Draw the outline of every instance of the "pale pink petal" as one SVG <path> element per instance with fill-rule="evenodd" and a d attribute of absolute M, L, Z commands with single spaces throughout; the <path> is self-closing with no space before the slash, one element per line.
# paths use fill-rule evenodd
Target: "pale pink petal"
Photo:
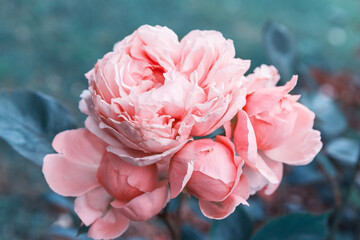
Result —
<path fill-rule="evenodd" d="M 168 65 L 173 66 L 176 64 L 179 59 L 181 47 L 176 34 L 170 29 L 166 27 L 157 26 L 153 27 L 148 25 L 144 25 L 137 30 L 141 39 L 146 47 L 147 52 L 151 58 L 158 61 L 162 66 L 167 67 Z M 153 50 L 150 52 L 149 50 Z"/>
<path fill-rule="evenodd" d="M 103 216 L 106 212 L 111 201 L 111 196 L 107 193 L 105 189 L 101 187 L 99 187 L 83 195 L 76 198 L 74 204 L 74 210 L 85 225 L 88 226 L 94 222 L 97 219 Z"/>
<path fill-rule="evenodd" d="M 204 136 L 211 133 L 212 129 L 225 114 L 231 100 L 232 96 L 228 95 L 227 97 L 219 96 L 218 98 L 214 98 L 204 103 L 195 105 L 192 111 L 192 115 L 195 121 L 195 123 L 192 129 L 191 134 L 193 136 Z M 231 119 L 226 119 L 225 121 Z"/>
<path fill-rule="evenodd" d="M 237 119 L 237 124 L 234 133 L 234 143 L 236 151 L 242 159 L 244 159 L 247 164 L 251 165 L 255 165 L 257 160 L 257 147 L 255 133 L 249 118 L 245 111 L 241 110 L 238 112 Z"/>
<path fill-rule="evenodd" d="M 205 151 L 215 145 L 215 142 L 209 139 L 202 139 L 204 140 L 191 142 L 185 145 L 183 149 L 181 149 L 178 153 L 174 155 L 170 162 L 169 173 L 169 178 L 170 186 L 171 198 L 175 198 L 183 189 L 189 180 L 192 174 L 197 156 L 203 151 Z"/>
<path fill-rule="evenodd" d="M 129 175 L 128 175 L 131 170 L 138 176 L 136 173 L 139 167 L 134 166 L 125 162 L 121 159 L 110 153 L 104 155 L 100 165 L 97 172 L 97 179 L 100 184 L 105 188 L 107 192 L 115 198 L 121 201 L 128 201 L 135 197 L 140 195 L 143 193 L 138 188 L 131 186 L 128 182 Z M 147 181 L 142 183 L 145 185 L 152 184 Z"/>
<path fill-rule="evenodd" d="M 129 219 L 122 215 L 118 209 L 110 208 L 106 214 L 101 218 L 98 218 L 91 226 L 88 232 L 88 237 L 96 239 L 114 239 L 118 237 L 124 233 L 127 229 L 129 225 Z"/>
<path fill-rule="evenodd" d="M 219 202 L 205 201 L 200 199 L 199 202 L 200 208 L 203 214 L 207 217 L 213 219 L 221 219 L 225 218 L 231 214 L 239 204 L 243 204 L 248 205 L 247 200 L 250 194 L 249 190 L 249 186 L 245 176 L 241 176 L 241 178 L 237 185 L 235 186 L 234 190 L 231 195 L 223 201 Z"/>
<path fill-rule="evenodd" d="M 91 166 L 97 166 L 100 162 L 102 156 L 105 150 L 106 144 L 100 139 L 84 128 L 79 128 L 81 129 L 69 130 L 60 133 L 54 138 L 53 142 L 53 146 L 56 151 L 64 156 L 70 161 L 77 162 L 80 164 Z"/>
<path fill-rule="evenodd" d="M 119 207 L 119 211 L 125 216 L 131 220 L 136 221 L 145 221 L 151 218 L 160 212 L 165 205 L 166 205 L 170 198 L 169 190 L 168 186 L 168 182 L 165 180 L 159 183 L 157 188 L 151 192 L 147 192 L 135 198 L 126 204 L 124 205 L 123 203 L 115 201 L 111 205 L 116 208 Z"/>
<path fill-rule="evenodd" d="M 162 160 L 168 160 L 180 149 L 185 145 L 187 141 L 184 141 L 177 146 L 166 151 L 161 153 L 146 154 L 146 153 L 132 149 L 120 146 L 108 146 L 107 149 L 110 152 L 114 153 L 125 161 L 131 164 L 138 166 L 145 166 L 150 165 Z"/>
<path fill-rule="evenodd" d="M 63 156 L 59 154 L 48 154 L 44 159 L 42 171 L 48 184 L 53 191 L 61 195 L 66 196 L 80 196 L 91 190 L 95 188 L 99 185 L 97 181 L 96 176 L 97 167 L 89 165 L 86 163 L 84 164 L 80 162 L 71 160 L 71 156 L 67 157 Z"/>
<path fill-rule="evenodd" d="M 232 99 L 228 106 L 228 108 L 225 113 L 219 120 L 219 121 L 210 128 L 205 134 L 209 134 L 213 132 L 220 127 L 227 121 L 229 121 L 235 117 L 238 112 L 245 104 L 245 93 L 244 89 L 237 89 L 239 90 L 235 90 L 232 94 Z"/>
<path fill-rule="evenodd" d="M 181 47 L 176 34 L 170 29 L 166 27 L 144 25 L 139 28 L 131 35 L 127 37 L 123 40 L 114 45 L 114 51 L 125 52 L 129 54 L 134 58 L 151 61 L 152 60 L 157 62 L 164 67 L 168 67 L 172 66 L 178 62 L 180 57 L 180 53 Z"/>
<path fill-rule="evenodd" d="M 225 136 L 230 139 L 234 138 L 233 137 L 233 129 L 231 121 L 226 121 L 223 126 L 223 127 L 225 131 Z"/>
<path fill-rule="evenodd" d="M 235 151 L 233 143 L 227 138 L 223 136 L 216 136 L 215 145 L 207 151 L 199 153 L 194 167 L 194 171 L 200 172 L 213 179 L 218 179 L 227 184 L 231 182 L 233 183 L 236 178 L 237 167 L 234 161 Z M 221 167 L 219 167 L 219 159 L 222 159 L 221 163 Z M 195 140 L 198 141 L 203 141 L 201 140 Z"/>
<path fill-rule="evenodd" d="M 290 102 L 287 102 L 287 99 L 283 98 L 282 101 L 277 104 L 269 111 L 264 112 L 254 116 L 250 118 L 252 124 L 254 129 L 257 140 L 257 145 L 259 149 L 264 150 L 271 149 L 279 146 L 288 139 L 294 129 L 295 121 L 297 117 L 297 112 L 290 106 L 294 103 Z"/>
<path fill-rule="evenodd" d="M 287 82 L 284 86 L 269 88 L 265 88 L 259 89 L 249 95 L 248 95 L 246 104 L 244 108 L 245 111 L 250 117 L 270 109 L 276 104 L 290 91 L 294 88 L 297 82 L 297 76 L 293 76 L 291 80 Z"/>
<path fill-rule="evenodd" d="M 226 184 L 220 179 L 215 179 L 203 173 L 198 171 L 194 171 L 191 177 L 186 186 L 189 192 L 196 197 L 205 201 L 220 201 L 224 199 L 229 193 L 235 181 L 235 176 L 233 181 Z"/>
<path fill-rule="evenodd" d="M 279 182 L 274 184 L 270 182 L 258 171 L 248 166 L 244 166 L 243 171 L 248 181 L 250 189 L 250 192 L 252 195 L 259 191 L 265 187 L 265 193 L 268 195 L 272 194 L 277 188 L 279 185 L 282 178 L 283 170 L 283 164 L 277 164 L 273 166 L 274 168 L 273 170 L 277 176 L 277 178 L 281 180 Z"/>
<path fill-rule="evenodd" d="M 265 151 L 264 152 L 265 155 L 275 161 L 277 161 L 292 165 L 302 165 L 307 164 L 312 161 L 321 149 L 322 145 L 320 134 L 320 132 L 312 129 L 313 124 L 314 120 L 314 113 L 301 104 L 296 102 L 293 107 L 297 109 L 298 115 L 294 128 L 294 131 L 288 139 L 283 144 L 276 148 Z"/>
<path fill-rule="evenodd" d="M 108 144 L 115 145 L 115 146 L 120 145 L 118 140 L 107 131 L 102 129 L 99 127 L 100 123 L 101 122 L 97 119 L 90 116 L 86 118 L 85 123 L 85 127 L 92 133 L 102 140 Z"/>
<path fill-rule="evenodd" d="M 263 64 L 261 66 L 254 69 L 254 73 L 250 74 L 246 76 L 249 81 L 248 86 L 248 92 L 249 94 L 260 88 L 268 88 L 275 87 L 277 83 L 280 79 L 280 76 L 277 69 L 273 66 L 270 66 Z"/>
<path fill-rule="evenodd" d="M 109 168 L 103 172 L 104 176 L 98 176 L 99 179 L 104 177 L 111 179 L 111 175 L 115 178 L 111 181 L 113 181 L 121 175 L 126 177 L 125 185 L 126 183 L 132 187 L 136 188 L 141 191 L 144 192 L 152 191 L 156 185 L 158 176 L 157 171 L 157 167 L 155 164 L 142 167 L 135 166 L 126 162 L 122 159 L 109 152 L 104 155 L 98 170 L 98 175 L 100 175 L 101 168 Z M 114 185 L 119 185 L 118 183 Z"/>
<path fill-rule="evenodd" d="M 199 76 L 199 84 L 202 85 L 209 72 L 220 56 L 226 55 L 226 59 L 228 62 L 234 57 L 235 53 L 233 42 L 224 38 L 220 32 L 212 31 L 203 31 L 195 30 L 188 33 L 181 41 L 182 48 L 182 52 L 180 64 L 180 71 L 188 74 L 189 76 L 192 72 L 197 71 Z"/>
<path fill-rule="evenodd" d="M 268 157 L 267 157 L 265 153 L 261 151 L 259 151 L 257 161 L 255 167 L 269 182 L 273 184 L 278 184 L 281 180 L 281 176 L 278 171 L 282 170 L 282 163 L 280 162 L 274 161 Z"/>

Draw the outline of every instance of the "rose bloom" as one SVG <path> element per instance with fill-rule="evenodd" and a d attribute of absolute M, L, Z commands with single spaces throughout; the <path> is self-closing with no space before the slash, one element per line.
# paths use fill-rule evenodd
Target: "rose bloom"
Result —
<path fill-rule="evenodd" d="M 144 167 L 133 166 L 115 155 L 106 151 L 106 143 L 85 129 L 78 129 L 63 132 L 57 135 L 53 142 L 53 147 L 59 154 L 49 154 L 44 158 L 43 171 L 46 180 L 52 190 L 61 195 L 66 196 L 76 197 L 75 201 L 74 210 L 86 226 L 90 226 L 88 236 L 95 239 L 113 239 L 121 235 L 128 227 L 130 221 L 145 221 L 159 213 L 169 200 L 168 180 L 158 181 L 157 167 L 155 164 Z"/>
<path fill-rule="evenodd" d="M 312 161 L 322 147 L 322 144 L 319 131 L 313 129 L 315 114 L 303 105 L 296 101 L 301 97 L 288 94 L 294 87 L 297 81 L 297 76 L 295 76 L 283 86 L 276 87 L 276 83 L 279 81 L 280 77 L 277 70 L 272 66 L 263 65 L 259 68 L 256 68 L 253 74 L 246 76 L 250 81 L 248 84 L 248 93 L 245 107 L 237 114 L 237 124 L 234 133 L 234 142 L 237 153 L 244 159 L 246 163 L 243 171 L 247 178 L 251 189 L 252 194 L 265 187 L 265 193 L 270 194 L 276 190 L 282 178 L 283 170 L 283 164 L 296 165 L 305 165 Z"/>
<path fill-rule="evenodd" d="M 76 197 L 75 204 L 75 211 L 86 226 L 90 226 L 88 236 L 97 239 L 112 239 L 121 235 L 128 227 L 130 221 L 144 221 L 159 213 L 169 200 L 168 176 L 169 159 L 194 136 L 203 136 L 212 132 L 234 117 L 244 105 L 246 95 L 244 74 L 249 67 L 250 62 L 235 58 L 235 50 L 231 40 L 226 40 L 220 33 L 213 31 L 192 31 L 179 42 L 176 34 L 166 27 L 153 27 L 145 25 L 141 27 L 132 34 L 115 45 L 113 51 L 105 55 L 86 76 L 89 81 L 89 89 L 83 92 L 79 108 L 88 115 L 85 124 L 86 128 L 62 132 L 55 137 L 52 145 L 58 154 L 48 154 L 44 159 L 43 172 L 50 188 L 60 195 Z M 238 202 L 237 193 L 229 188 L 228 195 L 218 202 L 228 202 L 231 209 Z M 242 163 L 238 160 L 234 160 L 234 168 L 238 173 Z M 236 178 L 230 184 L 236 185 L 240 180 Z"/>
<path fill-rule="evenodd" d="M 140 166 L 144 166 L 155 163 L 161 160 L 166 163 L 173 154 L 177 151 L 193 136 L 204 136 L 212 132 L 234 117 L 245 104 L 244 74 L 249 67 L 250 61 L 234 58 L 235 52 L 232 40 L 227 40 L 217 31 L 192 31 L 179 42 L 175 33 L 168 28 L 159 26 L 153 27 L 146 25 L 141 27 L 132 34 L 116 44 L 113 51 L 105 55 L 86 76 L 89 82 L 89 89 L 83 92 L 79 108 L 89 116 L 85 122 L 86 128 L 107 143 L 107 150 L 120 157 L 128 163 Z"/>
<path fill-rule="evenodd" d="M 242 169 L 244 162 L 241 158 L 235 155 L 235 151 L 233 143 L 227 137 L 221 136 L 217 136 L 215 141 L 208 139 L 204 139 L 196 140 L 186 144 L 180 151 L 175 154 L 171 160 L 169 172 L 169 178 L 171 193 L 171 198 L 175 198 L 182 190 L 198 198 L 201 211 L 206 216 L 213 219 L 222 219 L 231 214 L 240 203 L 247 204 L 246 200 L 249 196 L 249 187 L 246 178 L 242 173 Z"/>

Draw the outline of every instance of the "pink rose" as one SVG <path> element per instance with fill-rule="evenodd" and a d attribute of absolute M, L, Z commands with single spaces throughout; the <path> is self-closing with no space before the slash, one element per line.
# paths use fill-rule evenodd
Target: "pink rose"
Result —
<path fill-rule="evenodd" d="M 43 171 L 47 182 L 52 190 L 61 195 L 76 197 L 75 204 L 75 211 L 86 226 L 91 226 L 88 233 L 88 236 L 95 239 L 113 239 L 121 235 L 128 227 L 130 220 L 135 221 L 142 221 L 147 220 L 160 212 L 169 199 L 168 180 L 158 182 L 157 165 L 149 165 L 145 167 L 138 167 L 127 163 L 117 156 L 106 151 L 106 143 L 85 129 L 78 129 L 62 132 L 56 136 L 53 142 L 53 147 L 59 154 L 49 154 L 44 158 Z"/>
<path fill-rule="evenodd" d="M 159 26 L 153 27 L 145 25 L 141 27 L 131 35 L 115 45 L 114 51 L 105 55 L 86 76 L 89 81 L 89 89 L 83 92 L 79 108 L 89 116 L 85 123 L 87 129 L 106 142 L 108 151 L 113 153 L 129 163 L 140 166 L 146 166 L 162 160 L 166 161 L 188 141 L 193 136 L 203 136 L 212 132 L 234 117 L 245 104 L 244 74 L 249 67 L 250 62 L 235 58 L 235 51 L 232 41 L 224 39 L 220 32 L 210 31 L 192 31 L 179 42 L 175 33 L 168 28 Z"/>
<path fill-rule="evenodd" d="M 224 218 L 231 214 L 240 203 L 247 204 L 246 200 L 249 196 L 249 189 L 248 184 L 244 175 L 242 175 L 243 160 L 236 156 L 233 143 L 227 138 L 222 136 L 217 136 L 215 141 L 208 139 L 201 139 L 187 143 L 182 149 L 173 156 L 170 163 L 169 178 L 171 193 L 171 198 L 175 198 L 183 189 L 199 199 L 199 203 L 202 213 L 209 218 L 218 219 Z"/>
<path fill-rule="evenodd" d="M 248 95 L 246 104 L 242 110 L 237 114 L 237 124 L 234 133 L 234 142 L 237 153 L 245 160 L 244 174 L 246 175 L 253 194 L 267 185 L 265 192 L 269 194 L 275 191 L 281 180 L 283 171 L 283 163 L 291 165 L 302 165 L 310 163 L 322 147 L 320 132 L 313 129 L 314 120 L 315 114 L 298 102 L 299 96 L 294 96 L 287 94 L 295 87 L 298 78 L 295 76 L 287 83 L 283 86 L 277 87 L 275 86 L 279 78 L 277 70 L 271 66 L 262 65 L 261 68 L 255 69 L 255 73 L 248 76 L 250 80 L 248 88 L 252 89 Z"/>

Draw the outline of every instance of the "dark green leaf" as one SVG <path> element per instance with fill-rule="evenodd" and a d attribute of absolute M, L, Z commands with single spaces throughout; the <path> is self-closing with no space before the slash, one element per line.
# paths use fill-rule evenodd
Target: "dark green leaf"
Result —
<path fill-rule="evenodd" d="M 210 240 L 246 240 L 250 238 L 252 230 L 252 225 L 251 221 L 249 217 L 244 210 L 240 206 L 231 215 L 226 218 L 222 220 L 215 220 L 212 225 L 210 233 Z"/>
<path fill-rule="evenodd" d="M 326 213 L 321 215 L 315 215 L 308 213 L 294 213 L 276 219 L 269 222 L 255 234 L 251 240 L 264 240 L 262 239 L 271 240 L 318 240 L 325 239 L 327 234 L 327 225 L 329 214 L 330 213 Z"/>
<path fill-rule="evenodd" d="M 316 122 L 323 138 L 333 139 L 334 137 L 339 135 L 346 130 L 347 126 L 348 126 L 346 118 L 342 110 L 335 101 L 335 100 L 319 91 L 314 94 L 307 93 L 305 92 L 301 93 L 302 97 L 301 98 L 301 102 L 305 105 L 311 110 L 315 112 L 316 116 Z"/>
<path fill-rule="evenodd" d="M 86 226 L 87 225 L 82 224 L 78 229 L 76 236 L 77 237 L 78 237 L 83 234 L 87 233 L 90 227 Z"/>
<path fill-rule="evenodd" d="M 284 179 L 289 183 L 292 185 L 300 185 L 313 184 L 318 183 L 324 180 L 323 176 L 318 170 L 316 167 L 316 164 L 317 163 L 313 162 L 309 164 L 302 166 L 290 167 L 290 172 Z"/>
<path fill-rule="evenodd" d="M 287 29 L 285 25 L 277 24 L 269 22 L 264 30 L 264 43 L 267 54 L 272 64 L 276 66 L 279 70 L 280 74 L 282 78 L 281 81 L 286 81 L 290 79 L 294 71 L 294 67 L 297 53 L 296 48 L 294 37 L 291 32 Z"/>
<path fill-rule="evenodd" d="M 340 137 L 332 140 L 327 144 L 326 149 L 327 153 L 332 157 L 337 160 L 342 164 L 345 165 L 352 166 L 356 165 L 358 157 L 360 153 L 360 147 L 359 142 L 353 139 L 349 138 Z"/>
<path fill-rule="evenodd" d="M 56 134 L 62 131 L 76 127 L 75 121 L 67 109 L 50 97 L 37 92 L 22 90 L 1 90 L 0 95 L 0 137 L 4 139 L 8 144 L 20 154 L 38 165 L 42 165 L 42 159 L 47 154 L 53 152 L 51 145 L 52 141 Z"/>

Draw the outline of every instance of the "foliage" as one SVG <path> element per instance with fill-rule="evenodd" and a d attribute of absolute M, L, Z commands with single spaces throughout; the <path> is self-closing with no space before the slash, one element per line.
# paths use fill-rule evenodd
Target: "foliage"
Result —
<path fill-rule="evenodd" d="M 69 111 L 56 101 L 50 97 L 40 93 L 36 92 L 21 90 L 2 90 L 0 93 L 0 137 L 4 139 L 8 144 L 24 157 L 41 166 L 43 157 L 47 154 L 53 152 L 51 145 L 52 141 L 56 134 L 62 131 L 76 127 L 75 121 Z"/>

